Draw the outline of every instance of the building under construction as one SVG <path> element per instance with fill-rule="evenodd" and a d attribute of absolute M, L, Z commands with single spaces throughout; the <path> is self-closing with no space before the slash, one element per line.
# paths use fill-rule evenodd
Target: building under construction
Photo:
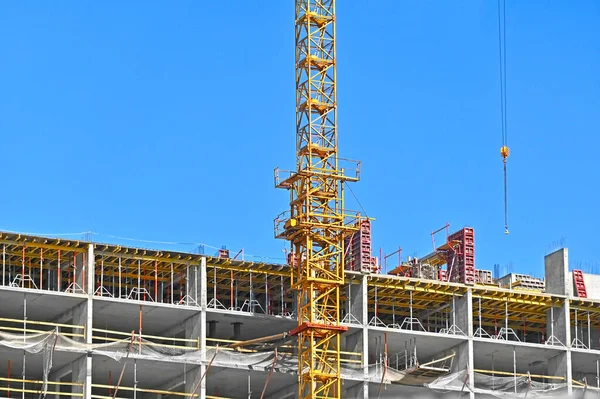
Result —
<path fill-rule="evenodd" d="M 0 296 L 0 396 L 8 398 L 69 397 L 100 398 L 290 398 L 298 396 L 297 338 L 291 333 L 297 325 L 297 303 L 291 281 L 294 258 L 287 264 L 256 263 L 232 259 L 225 250 L 211 256 L 0 232 L 1 267 Z M 546 274 L 540 286 L 532 277 L 515 275 L 489 281 L 481 281 L 474 263 L 475 235 L 470 227 L 448 235 L 430 255 L 401 263 L 388 274 L 381 273 L 379 260 L 366 255 L 370 227 L 367 223 L 357 245 L 349 242 L 345 275 L 340 297 L 342 324 L 340 360 L 341 398 L 395 398 L 410 394 L 437 396 L 548 396 L 562 397 L 569 393 L 598 395 L 600 348 L 600 277 L 568 269 L 568 251 L 563 248 L 544 257 Z"/>
<path fill-rule="evenodd" d="M 360 179 L 360 163 L 345 160 L 338 155 L 335 0 L 295 0 L 296 168 L 289 172 L 275 169 L 275 186 L 289 192 L 289 210 L 275 218 L 275 236 L 291 243 L 286 264 L 243 261 L 224 249 L 213 255 L 138 248 L 112 244 L 0 232 L 0 396 L 7 398 L 274 398 L 397 398 L 412 395 L 448 397 L 554 397 L 600 395 L 600 277 L 569 269 L 567 249 L 560 249 L 545 256 L 545 279 L 515 273 L 494 277 L 491 271 L 477 266 L 475 230 L 469 226 L 452 232 L 448 225 L 432 233 L 432 252 L 422 257 L 402 259 L 400 250 L 385 256 L 374 257 L 370 220 L 360 213 L 347 210 L 344 200 L 345 186 Z M 509 151 L 503 130 L 502 155 L 506 188 L 506 163 Z"/>

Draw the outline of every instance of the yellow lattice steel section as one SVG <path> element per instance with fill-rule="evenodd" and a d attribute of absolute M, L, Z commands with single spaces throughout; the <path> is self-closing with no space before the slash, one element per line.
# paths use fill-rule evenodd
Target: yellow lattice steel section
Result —
<path fill-rule="evenodd" d="M 337 112 L 336 107 L 336 79 L 335 0 L 295 0 L 296 75 L 296 170 L 280 180 L 280 171 L 276 170 L 276 186 L 290 190 L 290 211 L 279 216 L 275 222 L 277 237 L 291 240 L 293 265 L 292 284 L 297 293 L 298 328 L 293 332 L 298 335 L 299 367 L 299 398 L 341 398 L 340 369 L 340 334 L 346 329 L 340 325 L 340 287 L 344 282 L 344 237 L 356 229 L 357 214 L 352 216 L 344 212 L 343 187 L 345 181 L 358 181 L 359 164 L 352 168 L 344 168 L 338 154 Z M 356 173 L 352 176 L 346 175 L 350 169 Z"/>

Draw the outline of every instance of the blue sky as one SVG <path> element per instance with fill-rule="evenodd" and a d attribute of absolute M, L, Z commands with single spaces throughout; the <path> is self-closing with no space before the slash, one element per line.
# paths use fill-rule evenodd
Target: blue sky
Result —
<path fill-rule="evenodd" d="M 274 258 L 283 258 L 284 242 L 273 239 L 273 218 L 288 207 L 288 193 L 273 188 L 273 167 L 294 167 L 294 37 L 292 0 L 234 1 L 109 1 L 5 2 L 0 3 L 0 84 L 0 121 L 3 194 L 1 229 L 40 233 L 99 232 L 97 240 L 119 241 L 108 235 L 169 242 L 199 242 Z M 374 246 L 388 254 L 401 245 L 405 254 L 423 255 L 431 250 L 430 231 L 450 222 L 452 230 L 467 225 L 475 227 L 477 268 L 492 269 L 495 263 L 541 275 L 544 253 L 562 239 L 569 248 L 571 261 L 599 262 L 597 249 L 600 214 L 598 210 L 600 127 L 600 4 L 596 1 L 560 2 L 507 0 L 508 127 L 510 236 L 504 236 L 496 1 L 433 1 L 360 0 L 338 2 L 338 96 L 341 157 L 363 160 L 362 180 L 352 188 L 374 222 Z M 191 244 L 163 246 L 167 248 L 192 249 Z M 349 207 L 357 208 L 349 194 Z"/>

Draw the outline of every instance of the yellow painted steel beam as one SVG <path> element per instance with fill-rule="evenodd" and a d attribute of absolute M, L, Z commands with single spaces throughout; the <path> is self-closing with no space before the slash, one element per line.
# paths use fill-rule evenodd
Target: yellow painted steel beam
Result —
<path fill-rule="evenodd" d="M 244 273 L 249 273 L 251 272 L 255 275 L 260 274 L 264 274 L 276 276 L 281 276 L 289 278 L 291 277 L 292 268 L 280 270 L 269 269 L 267 268 L 262 268 L 259 266 L 260 264 L 244 266 L 224 265 L 215 265 L 207 263 L 207 268 L 215 267 L 219 270 L 225 270 Z M 210 271 L 207 272 L 210 279 Z"/>
<path fill-rule="evenodd" d="M 509 296 L 493 296 L 482 294 L 478 294 L 473 296 L 475 299 L 479 298 L 500 302 L 504 302 L 526 304 L 540 306 L 550 308 L 553 302 L 553 301 L 542 298 L 538 298 L 542 300 L 526 298 L 517 298 Z"/>
<path fill-rule="evenodd" d="M 34 236 L 19 234 L 15 234 L 0 232 L 0 244 L 13 245 L 22 247 L 23 245 L 32 247 L 53 249 L 68 250 L 78 249 L 81 251 L 85 250 L 90 243 L 74 240 L 55 239 L 51 238 Z"/>

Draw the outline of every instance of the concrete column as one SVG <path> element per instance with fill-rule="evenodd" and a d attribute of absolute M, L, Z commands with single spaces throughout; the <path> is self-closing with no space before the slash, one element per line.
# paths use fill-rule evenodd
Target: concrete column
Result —
<path fill-rule="evenodd" d="M 91 381 L 88 385 L 87 378 L 87 359 L 92 359 L 88 355 L 84 355 L 76 360 L 71 364 L 72 369 L 71 378 L 71 382 L 80 384 L 84 384 L 83 390 L 81 386 L 71 386 L 71 393 L 84 393 L 84 398 L 91 398 Z"/>
<path fill-rule="evenodd" d="M 362 382 L 356 383 L 353 381 L 347 381 L 345 385 L 350 385 L 350 383 L 355 384 L 344 388 L 345 388 L 342 397 L 350 399 L 368 399 L 368 382 Z M 367 389 L 364 388 L 367 386 Z"/>
<path fill-rule="evenodd" d="M 452 363 L 452 373 L 463 371 L 467 371 L 467 381 L 463 392 L 466 394 L 468 392 L 471 399 L 476 398 L 473 392 L 474 386 L 474 370 L 473 341 L 471 336 L 468 341 L 460 344 L 451 349 L 455 354 L 454 360 Z M 451 355 L 450 351 L 449 351 L 443 355 Z"/>
<path fill-rule="evenodd" d="M 200 323 L 201 327 L 200 340 L 200 344 L 201 350 L 205 353 L 206 347 L 206 322 L 207 300 L 207 286 L 206 263 L 206 259 L 204 256 L 201 261 L 200 274 L 200 284 L 199 288 L 200 292 L 200 300 L 199 304 L 201 308 L 200 315 Z M 202 360 L 206 362 L 206 357 L 204 353 Z"/>
<path fill-rule="evenodd" d="M 572 296 L 572 283 L 568 268 L 568 248 L 563 248 L 545 256 L 544 260 L 545 270 L 545 278 L 546 292 L 552 294 Z"/>
<path fill-rule="evenodd" d="M 571 357 L 571 353 L 569 349 L 563 353 L 548 359 L 548 374 L 555 376 L 561 376 L 565 377 L 568 385 L 568 394 L 572 394 L 572 380 Z"/>
<path fill-rule="evenodd" d="M 92 324 L 88 325 L 89 321 L 88 312 L 88 305 L 87 301 L 76 306 L 69 314 L 72 314 L 72 324 L 77 325 L 84 326 L 85 330 L 84 338 L 78 337 L 73 337 L 73 339 L 79 342 L 88 343 L 88 330 L 91 330 Z M 77 330 L 78 333 L 82 332 L 81 330 Z"/>
<path fill-rule="evenodd" d="M 201 285 L 200 283 L 201 279 L 201 273 L 202 263 L 200 266 L 196 265 L 189 265 L 187 273 L 188 278 L 187 285 L 187 294 L 190 299 L 187 305 L 191 306 L 195 305 L 194 300 L 200 307 Z M 205 266 L 205 258 L 202 258 L 204 262 Z"/>
<path fill-rule="evenodd" d="M 571 341 L 570 314 L 570 305 L 567 299 L 565 300 L 562 305 L 553 307 L 546 312 L 546 331 L 547 337 L 546 339 L 547 343 L 552 344 L 549 340 L 553 338 L 551 337 L 552 333 L 565 347 L 570 347 Z M 555 345 L 559 345 L 557 342 Z"/>
<path fill-rule="evenodd" d="M 368 313 L 368 281 L 366 275 L 362 277 L 360 288 L 357 294 L 355 305 L 355 308 L 357 313 L 357 317 L 362 324 L 366 326 L 369 322 Z"/>
<path fill-rule="evenodd" d="M 206 369 L 206 365 L 202 365 L 192 368 L 186 372 L 185 393 L 192 394 L 196 388 L 202 377 L 204 375 L 201 383 L 196 392 L 197 397 L 204 399 L 206 398 L 206 380 L 207 376 L 203 374 L 205 374 Z"/>
<path fill-rule="evenodd" d="M 367 275 L 362 277 L 361 288 L 357 302 L 361 303 L 360 311 L 361 317 L 358 319 L 363 323 L 362 338 L 362 364 L 364 377 L 363 386 L 363 399 L 369 399 L 369 385 L 368 381 L 369 377 L 369 344 L 368 346 L 369 339 L 368 322 L 369 324 L 368 315 L 368 284 Z"/>
<path fill-rule="evenodd" d="M 368 341 L 363 339 L 366 329 L 368 328 L 364 327 L 359 331 L 349 333 L 345 337 L 344 351 L 362 353 L 362 363 L 363 371 L 368 365 L 368 353 L 366 353 L 364 347 Z M 368 399 L 368 382 L 366 381 L 356 383 L 355 381 L 344 381 L 343 392 L 342 398 Z M 368 345 L 366 345 L 367 349 Z"/>
<path fill-rule="evenodd" d="M 548 336 L 547 340 L 552 339 L 551 334 L 567 347 L 566 351 L 548 360 L 548 374 L 558 376 L 564 376 L 568 385 L 568 393 L 572 394 L 572 367 L 570 346 L 571 344 L 570 308 L 568 299 L 565 299 L 561 306 L 554 307 L 546 313 L 547 321 L 546 333 Z M 572 297 L 572 282 L 568 268 L 568 248 L 562 248 L 544 257 L 546 292 L 552 294 Z"/>
<path fill-rule="evenodd" d="M 84 264 L 83 259 L 83 253 L 79 253 L 75 258 L 75 269 L 74 267 L 75 278 L 74 283 L 78 285 L 71 287 L 72 291 L 80 295 L 82 289 L 86 292 L 93 290 L 93 285 L 88 287 L 87 282 L 88 282 L 87 275 L 90 268 L 88 267 L 83 267 Z M 89 258 L 88 261 L 89 264 Z"/>
<path fill-rule="evenodd" d="M 361 330 L 345 336 L 345 351 L 358 352 L 362 354 L 362 361 L 361 365 L 363 369 L 364 381 L 357 384 L 351 381 L 345 381 L 349 384 L 354 384 L 349 388 L 343 387 L 343 397 L 368 399 L 368 360 L 369 356 L 368 351 L 368 308 L 367 285 L 367 276 L 363 275 L 359 277 L 358 284 L 350 284 L 346 289 L 346 293 L 350 306 L 350 312 L 362 326 Z"/>
<path fill-rule="evenodd" d="M 71 364 L 68 364 L 59 369 L 53 370 L 49 373 L 48 381 L 65 381 L 71 379 L 70 375 L 72 374 L 73 368 Z M 48 389 L 57 392 L 65 393 L 71 389 L 66 386 L 52 386 L 52 389 Z M 51 397 L 55 399 L 61 399 L 65 397 L 64 395 L 55 394 L 53 395 L 47 395 L 47 397 Z"/>
<path fill-rule="evenodd" d="M 234 322 L 230 324 L 233 326 L 232 336 L 231 340 L 237 340 L 237 341 L 241 340 L 242 331 L 242 327 L 243 323 L 239 322 Z"/>
<path fill-rule="evenodd" d="M 203 364 L 199 367 L 198 372 L 199 375 L 206 373 L 207 358 L 206 353 L 207 348 L 206 341 L 206 326 L 207 322 L 206 318 L 207 304 L 207 283 L 206 262 L 206 258 L 202 256 L 199 272 L 199 282 L 196 283 L 196 289 L 199 294 L 199 304 L 201 309 L 198 314 L 199 318 L 198 328 L 199 326 L 199 340 L 201 353 L 201 357 Z M 206 399 L 206 384 L 208 376 L 206 375 L 203 379 L 197 392 L 200 399 Z"/>
<path fill-rule="evenodd" d="M 473 337 L 473 309 L 472 290 L 470 287 L 467 292 L 464 296 L 460 297 L 455 297 L 454 301 L 456 309 L 455 308 L 456 325 L 469 337 Z"/>
<path fill-rule="evenodd" d="M 473 309 L 472 290 L 470 287 L 464 296 L 460 297 L 455 297 L 454 301 L 455 307 L 455 320 L 457 327 L 461 329 L 468 337 L 468 341 L 455 347 L 456 355 L 454 364 L 456 364 L 456 371 L 467 370 L 468 375 L 465 390 L 469 392 L 469 398 L 475 398 L 473 391 L 474 387 L 474 360 L 473 337 Z"/>
<path fill-rule="evenodd" d="M 201 315 L 199 313 L 192 316 L 185 320 L 183 327 L 186 339 L 192 339 L 196 341 L 195 343 L 190 342 L 185 345 L 187 346 L 196 346 L 200 350 L 202 350 L 201 345 L 201 338 L 204 329 L 202 323 Z"/>
<path fill-rule="evenodd" d="M 213 320 L 207 322 L 208 326 L 207 331 L 207 338 L 215 338 L 216 336 L 216 330 L 218 322 L 219 321 Z"/>
<path fill-rule="evenodd" d="M 88 295 L 86 302 L 86 319 L 85 342 L 90 345 L 92 344 L 93 326 L 93 302 L 94 288 L 95 266 L 94 244 L 89 244 L 88 248 L 86 274 L 87 282 L 86 287 Z M 87 354 L 86 359 L 85 398 L 90 398 L 92 393 L 92 358 L 91 354 Z"/>
<path fill-rule="evenodd" d="M 344 312 L 348 312 L 354 317 L 349 321 L 356 323 L 356 321 L 361 322 L 359 323 L 364 324 L 363 315 L 363 310 L 364 308 L 362 299 L 364 290 L 363 283 L 364 278 L 361 278 L 359 284 L 356 285 L 356 280 L 350 280 L 355 282 L 354 285 L 352 282 L 345 287 L 346 295 L 348 303 L 345 306 Z"/>

